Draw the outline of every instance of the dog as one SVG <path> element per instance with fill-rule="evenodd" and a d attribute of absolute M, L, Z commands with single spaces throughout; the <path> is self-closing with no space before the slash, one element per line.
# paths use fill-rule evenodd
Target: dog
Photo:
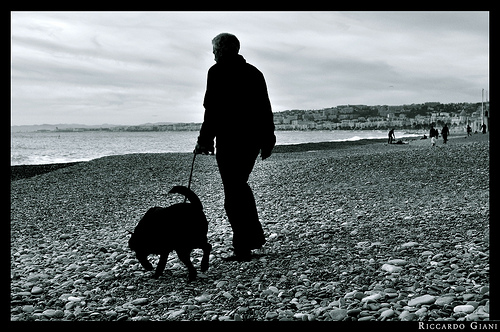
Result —
<path fill-rule="evenodd" d="M 208 242 L 207 236 L 208 228 L 208 222 L 203 210 L 203 206 L 197 195 L 187 187 L 181 186 L 175 186 L 168 192 L 181 194 L 188 199 L 190 203 L 178 203 L 165 208 L 155 207 L 149 209 L 136 226 L 134 232 L 129 231 L 132 235 L 128 243 L 131 250 L 135 251 L 137 259 L 146 270 L 152 271 L 153 267 L 146 257 L 152 254 L 161 255 L 153 277 L 156 279 L 160 277 L 164 271 L 169 253 L 175 250 L 180 260 L 186 265 L 189 274 L 188 282 L 196 280 L 197 272 L 190 259 L 191 251 L 196 248 L 203 249 L 203 257 L 201 263 L 201 272 L 207 271 L 209 264 L 209 257 L 212 247 Z"/>

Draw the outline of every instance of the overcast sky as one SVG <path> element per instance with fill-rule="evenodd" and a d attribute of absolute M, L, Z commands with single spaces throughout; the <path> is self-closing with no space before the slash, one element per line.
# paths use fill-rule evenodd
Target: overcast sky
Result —
<path fill-rule="evenodd" d="M 264 73 L 274 112 L 292 109 L 318 109 L 346 104 L 389 105 L 420 103 L 428 101 L 451 102 L 481 102 L 481 89 L 489 90 L 489 12 L 11 12 L 12 104 L 11 125 L 72 123 L 89 124 L 137 124 L 149 122 L 202 122 L 204 110 L 202 104 L 206 86 L 206 72 L 214 63 L 211 41 L 219 32 L 231 32 L 239 38 L 241 45 L 240 54 Z"/>

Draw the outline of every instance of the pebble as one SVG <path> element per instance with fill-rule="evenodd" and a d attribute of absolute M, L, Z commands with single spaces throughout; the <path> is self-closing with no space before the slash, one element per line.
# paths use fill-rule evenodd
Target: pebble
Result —
<path fill-rule="evenodd" d="M 470 313 L 474 311 L 474 306 L 470 305 L 458 305 L 454 307 L 453 310 L 456 313 Z"/>
<path fill-rule="evenodd" d="M 387 318 L 392 317 L 395 313 L 396 312 L 392 309 L 388 309 L 381 312 L 383 313 L 380 314 L 380 318 Z"/>
<path fill-rule="evenodd" d="M 401 244 L 402 249 L 403 248 L 408 248 L 416 246 L 420 243 L 416 242 L 410 241 L 412 242 L 408 242 Z"/>
<path fill-rule="evenodd" d="M 371 302 L 375 302 L 381 298 L 382 297 L 381 294 L 377 293 L 365 297 L 360 301 L 368 303 Z"/>
<path fill-rule="evenodd" d="M 200 303 L 204 303 L 210 301 L 211 297 L 209 294 L 203 294 L 200 296 L 195 297 L 195 300 Z"/>
<path fill-rule="evenodd" d="M 483 286 L 482 288 L 481 286 L 480 293 L 480 294 L 484 294 L 488 292 L 489 292 L 489 286 Z"/>
<path fill-rule="evenodd" d="M 110 280 L 114 278 L 114 275 L 111 273 L 107 271 L 102 271 L 95 275 L 95 278 L 99 279 Z"/>
<path fill-rule="evenodd" d="M 185 310 L 181 309 L 182 310 L 174 310 L 169 313 L 168 318 L 169 319 L 174 319 L 179 316 L 185 313 Z"/>
<path fill-rule="evenodd" d="M 74 302 L 80 302 L 82 299 L 80 297 L 70 296 L 68 298 L 67 296 L 67 301 Z"/>
<path fill-rule="evenodd" d="M 131 304 L 136 305 L 143 305 L 148 303 L 149 302 L 148 298 L 138 298 L 134 300 L 131 303 Z"/>
<path fill-rule="evenodd" d="M 391 273 L 396 273 L 402 271 L 402 267 L 397 266 L 389 264 L 383 264 L 381 268 L 384 271 Z"/>
<path fill-rule="evenodd" d="M 431 304 L 435 302 L 436 298 L 436 297 L 432 295 L 426 294 L 427 295 L 423 295 L 410 300 L 408 303 L 408 306 L 416 306 L 426 304 Z"/>
<path fill-rule="evenodd" d="M 333 321 L 340 321 L 344 319 L 348 315 L 347 310 L 348 309 L 335 309 L 331 311 L 330 310 L 329 314 Z"/>
<path fill-rule="evenodd" d="M 35 295 L 39 295 L 39 294 L 43 293 L 43 289 L 41 287 L 37 286 L 33 286 L 33 288 L 31 290 L 31 294 Z"/>
<path fill-rule="evenodd" d="M 356 308 L 352 309 L 351 309 L 347 311 L 347 315 L 349 316 L 353 316 L 354 317 L 360 314 L 361 310 L 362 309 Z"/>
<path fill-rule="evenodd" d="M 399 266 L 406 265 L 407 263 L 407 261 L 402 259 L 392 259 L 386 262 L 391 265 L 395 265 Z"/>
<path fill-rule="evenodd" d="M 56 315 L 60 316 L 60 312 L 61 314 L 62 312 L 61 310 L 57 311 L 53 309 L 47 309 L 42 312 L 42 315 L 48 318 L 52 318 L 56 316 Z"/>
<path fill-rule="evenodd" d="M 455 297 L 451 296 L 441 296 L 443 297 L 438 297 L 434 303 L 435 305 L 442 306 L 447 305 L 454 301 Z"/>
<path fill-rule="evenodd" d="M 32 305 L 26 305 L 22 307 L 22 311 L 28 313 L 30 313 L 34 311 L 34 306 Z"/>
<path fill-rule="evenodd" d="M 278 317 L 280 315 L 276 312 L 274 311 L 270 311 L 266 313 L 265 318 L 268 319 L 273 319 Z"/>
<path fill-rule="evenodd" d="M 414 313 L 407 313 L 409 314 L 405 314 L 402 318 L 400 315 L 400 319 L 403 321 L 411 321 L 416 320 L 414 319 L 418 316 Z"/>

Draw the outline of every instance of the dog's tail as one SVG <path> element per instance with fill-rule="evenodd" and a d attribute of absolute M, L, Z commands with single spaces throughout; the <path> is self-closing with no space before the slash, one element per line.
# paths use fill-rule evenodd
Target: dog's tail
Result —
<path fill-rule="evenodd" d="M 201 210 L 203 209 L 202 203 L 201 202 L 196 194 L 188 188 L 184 186 L 175 186 L 168 192 L 171 193 L 177 193 L 182 195 L 186 197 L 190 202 Z"/>

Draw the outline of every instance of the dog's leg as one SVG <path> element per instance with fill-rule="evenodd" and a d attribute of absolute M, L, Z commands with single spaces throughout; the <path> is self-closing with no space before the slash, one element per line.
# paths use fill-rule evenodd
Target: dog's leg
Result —
<path fill-rule="evenodd" d="M 136 252 L 136 257 L 139 261 L 142 266 L 148 271 L 149 271 L 153 270 L 153 266 L 151 264 L 147 259 L 148 255 L 140 252 Z"/>
<path fill-rule="evenodd" d="M 160 277 L 162 274 L 166 266 L 167 261 L 170 251 L 161 254 L 159 261 L 154 274 L 153 277 L 154 278 L 156 279 Z"/>
<path fill-rule="evenodd" d="M 203 250 L 203 257 L 201 263 L 201 271 L 204 272 L 208 270 L 209 266 L 209 257 L 212 247 L 210 243 L 209 245 L 208 241 L 201 249 Z"/>
<path fill-rule="evenodd" d="M 188 269 L 189 277 L 188 282 L 196 280 L 197 272 L 192 263 L 190 257 L 191 249 L 177 249 L 176 251 L 179 258 L 186 266 Z"/>

